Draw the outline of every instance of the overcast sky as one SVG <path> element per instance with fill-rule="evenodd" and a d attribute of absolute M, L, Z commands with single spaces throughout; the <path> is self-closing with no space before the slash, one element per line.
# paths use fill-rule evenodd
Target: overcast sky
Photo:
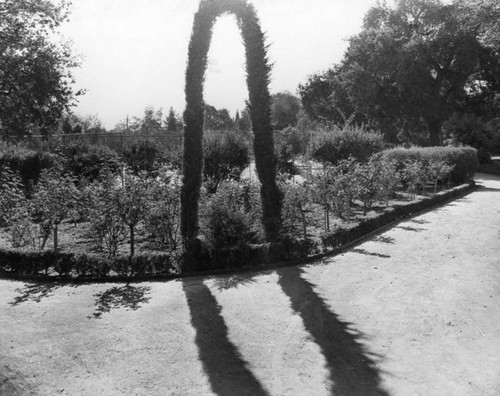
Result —
<path fill-rule="evenodd" d="M 73 42 L 73 50 L 84 58 L 81 67 L 75 71 L 77 89 L 83 88 L 87 91 L 74 111 L 82 115 L 96 114 L 109 130 L 127 116 L 142 116 L 145 106 L 162 107 L 165 113 L 171 106 L 180 114 L 185 108 L 184 81 L 188 45 L 194 16 L 200 0 L 72 0 L 70 21 L 63 26 L 63 35 Z M 262 28 L 266 32 L 270 59 L 274 65 L 272 70 L 271 93 L 285 91 L 296 92 L 299 83 L 305 82 L 308 75 L 324 70 L 341 59 L 347 45 L 346 38 L 360 32 L 363 16 L 377 0 L 251 0 L 256 7 Z M 243 108 L 247 95 L 244 70 L 244 48 L 233 16 L 222 16 L 215 24 L 205 85 L 205 102 L 220 108 L 227 108 L 234 116 L 235 110 Z"/>

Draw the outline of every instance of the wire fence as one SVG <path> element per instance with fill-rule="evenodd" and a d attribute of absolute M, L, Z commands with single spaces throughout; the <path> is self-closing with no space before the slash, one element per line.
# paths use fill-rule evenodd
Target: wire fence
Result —
<path fill-rule="evenodd" d="M 82 142 L 95 145 L 104 145 L 119 152 L 124 150 L 136 142 L 145 140 L 152 141 L 163 147 L 173 150 L 177 150 L 182 148 L 182 133 L 169 133 L 150 135 L 113 134 L 109 133 L 107 134 L 69 134 L 53 135 L 48 138 L 40 135 L 32 136 L 29 143 L 30 147 L 37 150 L 51 150 L 61 146 Z"/>

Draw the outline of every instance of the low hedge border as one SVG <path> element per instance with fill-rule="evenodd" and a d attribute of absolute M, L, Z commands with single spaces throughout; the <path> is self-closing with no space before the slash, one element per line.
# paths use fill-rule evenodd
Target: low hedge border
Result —
<path fill-rule="evenodd" d="M 369 219 L 350 229 L 341 229 L 333 232 L 323 238 L 323 246 L 330 250 L 320 254 L 307 255 L 308 251 L 314 250 L 316 245 L 313 240 L 293 241 L 286 240 L 273 244 L 252 245 L 241 250 L 236 249 L 214 252 L 213 256 L 208 258 L 203 271 L 189 271 L 181 274 L 173 272 L 178 270 L 171 257 L 165 254 L 149 255 L 139 255 L 132 258 L 122 256 L 108 257 L 87 254 L 57 253 L 50 251 L 20 251 L 0 249 L 0 277 L 11 279 L 82 282 L 135 282 L 153 280 L 167 280 L 186 277 L 209 276 L 268 270 L 290 266 L 310 263 L 326 257 L 338 254 L 360 243 L 374 234 L 379 233 L 396 223 L 468 194 L 475 190 L 475 182 L 471 182 L 406 205 L 398 205 L 372 219 Z M 229 257 L 245 259 L 246 265 L 235 268 L 230 266 Z M 47 275 L 49 269 L 53 269 L 58 275 Z M 223 260 L 217 264 L 218 269 L 214 268 L 214 263 Z"/>

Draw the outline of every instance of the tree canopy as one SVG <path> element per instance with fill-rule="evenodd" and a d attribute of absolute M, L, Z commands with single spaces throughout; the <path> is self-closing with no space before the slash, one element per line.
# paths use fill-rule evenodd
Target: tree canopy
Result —
<path fill-rule="evenodd" d="M 497 88 L 499 58 L 494 39 L 498 37 L 498 20 L 489 20 L 490 29 L 480 22 L 487 17 L 487 9 L 498 9 L 494 2 L 485 0 L 479 3 L 468 0 L 461 0 L 446 5 L 437 0 L 399 0 L 393 9 L 381 2 L 370 9 L 365 16 L 362 32 L 349 40 L 349 46 L 341 63 L 321 74 L 311 76 L 299 89 L 304 107 L 309 116 L 315 119 L 324 119 L 338 123 L 347 119 L 352 115 L 359 122 L 367 122 L 371 127 L 381 130 L 388 141 L 417 140 L 436 146 L 441 143 L 442 124 L 458 111 L 463 111 L 472 97 L 483 100 Z M 465 20 L 468 13 L 475 15 L 476 22 Z"/>
<path fill-rule="evenodd" d="M 0 4 L 0 133 L 2 137 L 16 139 L 21 138 L 35 132 L 49 134 L 52 128 L 57 127 L 58 120 L 71 103 L 73 98 L 81 92 L 73 92 L 71 69 L 78 65 L 68 45 L 57 36 L 57 29 L 67 17 L 67 6 L 64 1 L 58 2 L 43 0 L 3 0 Z"/>

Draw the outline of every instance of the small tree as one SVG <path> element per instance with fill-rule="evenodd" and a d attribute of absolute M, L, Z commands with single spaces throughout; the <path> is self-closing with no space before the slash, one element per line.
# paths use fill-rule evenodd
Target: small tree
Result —
<path fill-rule="evenodd" d="M 127 229 L 117 208 L 116 204 L 118 187 L 116 182 L 116 178 L 109 174 L 100 181 L 95 183 L 91 187 L 93 191 L 93 197 L 89 216 L 91 225 L 91 234 L 96 242 L 98 248 L 105 248 L 109 256 L 114 256 L 126 237 Z"/>
<path fill-rule="evenodd" d="M 137 176 L 127 174 L 124 179 L 123 188 L 118 188 L 115 192 L 115 199 L 116 209 L 123 222 L 128 226 L 130 235 L 130 256 L 134 256 L 135 250 L 134 244 L 135 240 L 135 227 L 142 221 L 146 219 L 149 209 L 151 186 L 151 181 L 147 178 L 145 173 L 142 173 Z"/>
<path fill-rule="evenodd" d="M 58 226 L 68 215 L 70 211 L 77 199 L 78 191 L 75 185 L 74 177 L 70 175 L 63 175 L 56 169 L 43 171 L 35 192 L 33 199 L 33 217 L 37 223 L 39 223 L 42 229 L 52 229 L 53 233 L 53 243 L 54 251 L 58 251 Z M 45 243 L 44 241 L 42 249 Z"/>
<path fill-rule="evenodd" d="M 145 223 L 146 229 L 154 239 L 158 241 L 161 248 L 167 249 L 171 253 L 177 252 L 181 244 L 180 229 L 180 183 L 173 179 L 163 172 L 159 175 L 158 181 L 152 187 L 151 194 L 150 209 Z"/>
<path fill-rule="evenodd" d="M 242 138 L 233 132 L 228 132 L 224 134 L 205 134 L 204 155 L 205 160 L 203 173 L 207 187 L 210 193 L 216 192 L 218 187 L 221 182 L 231 180 L 239 180 L 242 172 L 249 164 L 248 148 Z"/>

